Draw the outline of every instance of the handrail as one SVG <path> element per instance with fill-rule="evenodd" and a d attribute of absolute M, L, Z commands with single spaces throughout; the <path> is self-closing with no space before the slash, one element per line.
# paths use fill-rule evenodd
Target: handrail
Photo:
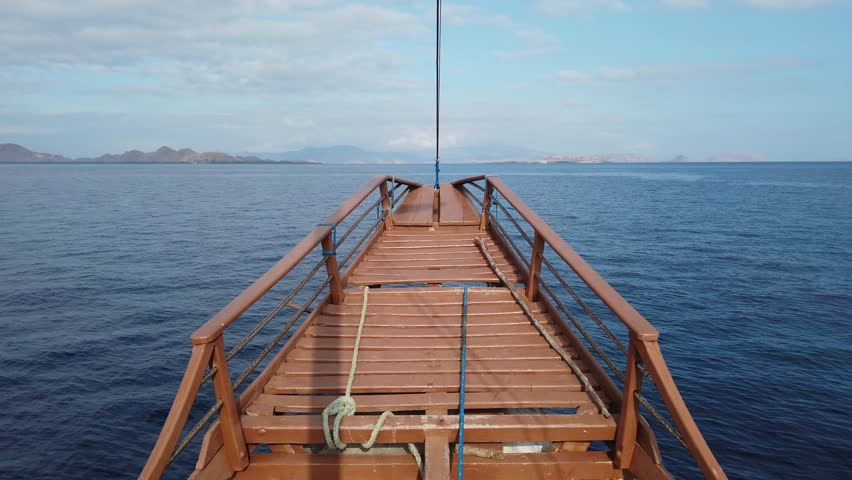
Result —
<path fill-rule="evenodd" d="M 619 468 L 629 468 L 642 459 L 633 455 L 638 439 L 637 434 L 639 425 L 642 421 L 639 409 L 641 404 L 654 411 L 641 394 L 641 385 L 643 374 L 646 370 L 675 423 L 684 444 L 706 478 L 719 480 L 728 479 L 701 433 L 677 388 L 660 350 L 657 330 L 616 292 L 563 240 L 508 187 L 498 177 L 488 177 L 486 202 L 491 199 L 492 190 L 496 190 L 528 223 L 534 230 L 535 238 L 531 240 L 504 208 L 504 211 L 534 249 L 530 263 L 523 256 L 517 257 L 529 266 L 529 283 L 542 283 L 550 297 L 558 300 L 542 280 L 539 272 L 543 259 L 543 244 L 548 244 L 612 311 L 630 331 L 630 341 L 627 351 L 627 365 L 624 374 L 614 369 L 611 362 L 607 362 L 612 370 L 624 383 L 621 409 L 617 426 L 614 461 Z M 517 246 L 495 220 L 489 218 L 494 226 L 501 230 L 501 234 L 517 251 Z M 528 295 L 535 295 L 535 289 L 530 289 L 528 284 Z M 483 210 L 483 217 L 488 215 L 487 210 Z"/>
<path fill-rule="evenodd" d="M 211 343 L 233 322 L 261 298 L 294 268 L 320 243 L 332 232 L 332 226 L 324 225 L 315 228 L 284 257 L 197 330 L 191 337 L 193 344 Z M 343 220 L 356 208 L 378 187 L 392 178 L 386 175 L 381 175 L 375 177 L 327 217 L 323 223 L 338 224 Z M 421 184 L 406 180 L 394 178 L 395 182 L 410 185 L 420 186 Z"/>
<path fill-rule="evenodd" d="M 486 179 L 488 177 L 485 175 L 479 175 L 477 176 L 473 176 L 459 179 L 450 183 L 454 186 L 459 186 L 465 184 L 474 182 Z"/>
<path fill-rule="evenodd" d="M 645 341 L 658 340 L 659 332 L 620 295 L 557 234 L 500 179 L 496 177 L 488 177 L 487 182 L 500 193 L 503 197 L 533 228 L 552 249 L 556 254 L 560 256 L 586 285 L 604 302 L 638 339 Z"/>
<path fill-rule="evenodd" d="M 195 428 L 202 428 L 218 410 L 219 431 L 223 434 L 229 468 L 233 471 L 244 469 L 247 461 L 246 445 L 239 424 L 239 404 L 234 392 L 248 377 L 257 365 L 330 283 L 339 283 L 339 268 L 333 255 L 317 264 L 314 273 L 324 262 L 328 271 L 328 277 L 305 305 L 301 306 L 285 327 L 237 380 L 232 384 L 227 362 L 236 350 L 226 353 L 223 337 L 224 330 L 260 299 L 322 242 L 324 251 L 333 249 L 332 234 L 334 227 L 323 224 L 313 229 L 296 247 L 195 332 L 191 338 L 193 345 L 192 356 L 165 423 L 140 476 L 145 479 L 159 478 L 171 461 L 194 436 L 192 432 L 181 442 L 181 447 L 176 448 L 200 387 L 207 380 L 212 378 L 217 401 Z M 388 228 L 392 219 L 389 209 L 387 181 L 398 185 L 419 186 L 416 182 L 385 176 L 376 176 L 328 216 L 325 223 L 336 225 L 342 222 L 372 194 L 378 189 L 382 196 L 350 226 L 340 239 L 341 244 L 374 207 L 382 204 L 385 214 L 368 230 L 367 235 L 384 225 Z M 260 325 L 262 329 L 284 307 L 280 304 Z M 365 241 L 363 237 L 343 261 L 343 266 Z M 332 284 L 327 301 L 333 301 L 335 290 Z M 251 340 L 256 333 L 252 332 L 247 339 Z"/>

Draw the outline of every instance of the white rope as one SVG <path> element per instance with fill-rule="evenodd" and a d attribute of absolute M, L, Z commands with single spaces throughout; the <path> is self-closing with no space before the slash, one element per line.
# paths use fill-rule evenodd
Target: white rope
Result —
<path fill-rule="evenodd" d="M 361 339 L 366 316 L 369 292 L 369 287 L 365 285 L 360 320 L 355 342 L 345 394 L 329 404 L 322 413 L 323 430 L 327 446 L 331 449 L 344 450 L 348 445 L 340 440 L 340 424 L 344 416 L 353 416 L 357 409 L 357 403 L 351 395 L 357 364 Z M 383 425 L 388 417 L 394 416 L 393 412 L 385 411 L 380 416 L 367 442 L 360 444 L 367 451 L 373 446 Z M 414 458 L 422 477 L 424 476 L 422 460 L 419 451 L 414 443 L 410 443 L 406 446 Z M 329 416 L 334 416 L 333 430 L 329 424 Z"/>

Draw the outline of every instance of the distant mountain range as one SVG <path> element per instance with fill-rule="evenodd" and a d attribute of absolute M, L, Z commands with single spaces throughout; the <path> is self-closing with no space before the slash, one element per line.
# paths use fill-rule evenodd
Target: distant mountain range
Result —
<path fill-rule="evenodd" d="M 107 154 L 92 158 L 70 158 L 60 155 L 35 152 L 16 144 L 0 144 L 0 163 L 173 163 L 196 164 L 237 164 L 280 163 L 293 164 L 316 163 L 307 161 L 272 160 L 264 159 L 254 156 L 235 156 L 220 152 L 199 152 L 186 148 L 175 150 L 165 146 L 153 152 L 144 152 L 137 150 L 128 151 L 121 154 Z"/>
<path fill-rule="evenodd" d="M 434 151 L 423 150 L 411 151 L 372 151 L 349 145 L 322 147 L 311 147 L 282 152 L 251 152 L 234 155 L 218 152 L 199 152 L 186 148 L 175 150 L 165 146 L 153 152 L 133 150 L 118 154 L 107 154 L 92 158 L 70 158 L 60 155 L 35 152 L 16 144 L 0 144 L 0 163 L 173 163 L 196 164 L 255 164 L 260 163 L 283 164 L 386 164 L 427 163 L 434 162 Z M 693 159 L 680 155 L 670 158 L 651 157 L 639 154 L 607 154 L 587 155 L 553 154 L 521 147 L 502 145 L 480 145 L 464 147 L 451 147 L 441 150 L 441 161 L 447 163 L 613 163 L 756 162 L 767 161 L 765 157 L 755 154 L 736 154 L 718 155 L 705 159 Z"/>
<path fill-rule="evenodd" d="M 429 163 L 434 162 L 434 150 L 400 151 L 372 151 L 349 145 L 340 145 L 325 147 L 311 147 L 285 152 L 252 152 L 251 154 L 277 160 L 306 161 L 334 164 L 384 164 Z M 501 145 L 477 145 L 479 146 L 441 148 L 441 161 L 448 163 L 505 162 L 524 162 L 533 161 L 547 155 L 543 152 L 519 147 Z"/>

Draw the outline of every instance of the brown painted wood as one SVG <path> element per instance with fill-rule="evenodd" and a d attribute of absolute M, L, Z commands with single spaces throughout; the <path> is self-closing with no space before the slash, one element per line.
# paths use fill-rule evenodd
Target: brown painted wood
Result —
<path fill-rule="evenodd" d="M 248 464 L 248 454 L 246 444 L 242 434 L 238 409 L 232 386 L 232 382 L 229 371 L 223 338 L 220 336 L 215 342 L 212 365 L 217 369 L 213 377 L 214 392 L 218 401 L 223 402 L 219 412 L 219 421 L 225 452 L 232 470 L 237 471 L 243 470 Z"/>
<path fill-rule="evenodd" d="M 422 362 L 438 360 L 450 360 L 459 361 L 461 356 L 460 351 L 456 349 L 428 349 L 416 347 L 407 349 L 403 348 L 392 350 L 368 350 L 359 352 L 359 362 Z M 509 347 L 497 349 L 493 348 L 472 349 L 467 352 L 468 360 L 485 360 L 498 359 L 515 360 L 538 359 L 552 359 L 560 357 L 547 344 L 534 347 Z M 352 356 L 352 349 L 344 350 L 330 349 L 324 350 L 295 348 L 287 357 L 287 362 L 305 361 L 310 362 L 333 362 L 350 361 Z M 574 349 L 565 349 L 571 354 L 575 354 Z"/>
<path fill-rule="evenodd" d="M 223 444 L 222 432 L 221 431 L 218 420 L 215 420 L 203 437 L 196 466 L 197 471 L 198 470 L 202 469 L 210 463 L 221 448 Z"/>
<path fill-rule="evenodd" d="M 633 453 L 636 447 L 639 412 L 639 406 L 634 394 L 640 391 L 642 379 L 642 374 L 637 363 L 638 355 L 635 344 L 637 340 L 631 339 L 627 359 L 625 374 L 623 400 L 620 415 L 615 445 L 614 464 L 621 468 L 625 468 L 631 464 Z"/>
<path fill-rule="evenodd" d="M 389 231 L 393 230 L 394 227 L 393 214 L 390 203 L 390 199 L 388 186 L 387 182 L 384 182 L 379 185 L 379 189 L 382 200 L 381 202 L 383 211 L 386 216 L 386 219 L 384 223 L 384 230 Z M 395 187 L 391 184 L 391 188 Z"/>
<path fill-rule="evenodd" d="M 391 342 L 381 338 L 362 338 L 360 346 L 360 352 L 375 350 L 379 351 L 423 349 L 434 350 L 453 350 L 458 351 L 461 346 L 460 338 L 427 338 L 423 339 L 411 338 L 399 338 Z M 472 350 L 483 349 L 500 349 L 508 347 L 546 347 L 547 343 L 543 337 L 474 337 L 467 340 L 467 347 Z M 298 344 L 298 348 L 310 350 L 322 349 L 331 350 L 347 350 L 351 351 L 354 347 L 355 338 L 345 338 L 337 339 L 305 337 Z"/>
<path fill-rule="evenodd" d="M 487 442 L 550 441 L 608 441 L 614 438 L 615 422 L 600 415 L 473 415 L 465 414 L 465 440 L 472 443 Z M 290 416 L 256 417 L 244 416 L 242 420 L 246 440 L 252 443 L 276 443 L 299 444 L 324 443 L 324 438 L 320 417 L 316 415 L 296 415 Z M 449 442 L 457 441 L 459 427 L 458 416 L 398 415 L 387 419 L 377 438 L 377 443 L 423 443 L 426 431 L 446 432 Z M 377 415 L 356 415 L 343 418 L 340 429 L 340 439 L 345 443 L 362 443 L 369 439 L 376 421 Z"/>
<path fill-rule="evenodd" d="M 630 474 L 634 478 L 645 480 L 673 480 L 674 477 L 670 474 L 662 464 L 654 461 L 651 456 L 644 449 L 641 445 L 638 445 L 633 455 L 631 463 L 628 470 Z"/>
<path fill-rule="evenodd" d="M 468 373 L 497 373 L 509 375 L 538 372 L 559 373 L 570 374 L 570 369 L 561 361 L 554 359 L 548 360 L 482 360 L 468 361 L 466 369 Z M 440 373 L 460 373 L 460 361 L 428 361 L 426 362 L 359 362 L 357 366 L 357 374 L 415 374 Z M 344 375 L 348 376 L 351 362 L 325 362 L 319 363 L 297 362 L 285 362 L 279 367 L 278 374 L 297 375 Z"/>
<path fill-rule="evenodd" d="M 238 480 L 267 480 L 271 479 L 306 480 L 328 479 L 333 480 L 378 480 L 417 479 L 419 472 L 412 455 L 292 455 L 277 453 L 261 454 L 253 456 L 251 466 L 243 472 L 238 473 L 234 478 Z"/>
<path fill-rule="evenodd" d="M 356 374 L 351 391 L 357 393 L 399 393 L 444 392 L 459 391 L 459 374 L 430 373 L 415 377 L 405 374 Z M 575 376 L 568 374 L 538 373 L 526 373 L 509 375 L 473 373 L 466 375 L 466 391 L 473 392 L 507 390 L 536 391 L 542 390 L 553 391 L 581 391 L 581 385 Z M 325 376 L 279 375 L 272 378 L 266 385 L 265 394 L 298 394 L 343 393 L 347 385 L 347 376 Z"/>
<path fill-rule="evenodd" d="M 441 184 L 440 193 L 440 225 L 479 225 L 479 215 L 470 200 L 463 194 L 461 190 L 446 182 Z"/>
<path fill-rule="evenodd" d="M 534 236 L 533 245 L 531 254 L 530 269 L 527 275 L 526 297 L 531 301 L 536 301 L 538 298 L 538 292 L 539 284 L 537 276 L 541 273 L 541 268 L 545 244 L 542 236 L 537 231 Z"/>
<path fill-rule="evenodd" d="M 456 317 L 446 316 L 433 317 L 427 316 L 407 316 L 399 317 L 380 315 L 370 315 L 365 318 L 365 327 L 380 327 L 401 329 L 429 327 L 459 327 L 461 323 L 461 316 Z M 522 314 L 511 314 L 499 315 L 494 314 L 490 315 L 476 315 L 468 318 L 468 326 L 474 331 L 489 327 L 495 327 L 529 325 L 529 320 Z M 318 317 L 315 325 L 334 326 L 358 326 L 360 319 L 350 315 L 324 316 Z M 560 322 L 553 322 L 549 317 L 542 320 L 542 324 L 561 327 Z"/>
<path fill-rule="evenodd" d="M 427 327 L 408 327 L 404 328 L 364 326 L 362 334 L 362 338 L 386 338 L 393 342 L 398 338 L 407 338 L 414 337 L 423 339 L 428 338 L 455 338 L 461 336 L 461 329 L 459 325 L 445 326 L 438 326 L 434 325 Z M 528 325 L 511 325 L 507 326 L 491 326 L 475 328 L 471 327 L 468 332 L 468 337 L 540 336 L 539 332 L 534 328 Z M 322 338 L 355 338 L 358 330 L 357 325 L 350 326 L 328 325 L 314 326 L 307 332 L 307 336 Z M 554 336 L 557 330 L 554 326 L 550 325 L 544 329 Z"/>
<path fill-rule="evenodd" d="M 433 217 L 433 189 L 428 186 L 423 186 L 411 190 L 405 197 L 394 213 L 394 219 L 395 225 L 406 226 L 428 226 L 432 225 Z"/>
<path fill-rule="evenodd" d="M 367 315 L 378 315 L 395 317 L 428 315 L 433 316 L 461 316 L 462 303 L 460 298 L 458 303 L 441 305 L 418 303 L 420 304 L 396 305 L 389 306 L 368 304 Z M 487 315 L 510 315 L 523 314 L 523 310 L 515 303 L 475 303 L 469 303 L 468 316 Z M 345 303 L 341 305 L 330 305 L 323 310 L 325 315 L 360 315 L 361 310 L 360 306 L 350 303 Z M 541 313 L 544 305 L 531 303 L 529 309 L 535 313 Z"/>
<path fill-rule="evenodd" d="M 439 289 L 429 288 L 400 288 L 371 290 L 369 306 L 384 305 L 404 305 L 417 304 L 440 305 L 461 305 L 463 296 L 463 288 L 444 287 Z M 469 304 L 488 303 L 516 303 L 508 290 L 501 288 L 477 287 L 470 287 L 468 292 Z M 362 295 L 363 288 L 348 289 L 347 293 L 356 292 L 354 296 L 345 298 L 344 304 L 353 305 L 360 305 L 359 295 Z"/>
<path fill-rule="evenodd" d="M 141 479 L 157 479 L 161 477 L 168 463 L 169 458 L 177 444 L 201 383 L 202 378 L 213 354 L 214 344 L 204 343 L 193 346 L 192 353 L 186 370 L 173 403 L 157 441 L 139 477 Z"/>
<path fill-rule="evenodd" d="M 426 480 L 449 480 L 450 470 L 450 456 L 448 439 L 446 434 L 442 432 L 432 431 L 427 431 L 425 435 L 425 454 L 424 458 L 425 476 Z"/>
<path fill-rule="evenodd" d="M 585 392 L 517 391 L 466 392 L 466 410 L 518 408 L 577 408 L 591 403 L 590 397 Z M 389 410 L 402 411 L 422 411 L 428 408 L 445 409 L 456 409 L 459 404 L 459 394 L 451 392 L 431 392 L 433 393 L 353 395 L 358 407 L 358 412 L 381 412 Z M 252 404 L 252 408 L 270 408 L 279 413 L 319 413 L 338 397 L 326 395 L 291 395 L 261 394 Z"/>
<path fill-rule="evenodd" d="M 198 467 L 189 475 L 189 480 L 226 480 L 233 478 L 234 472 L 230 467 L 224 450 L 220 447 L 212 458 L 202 467 Z"/>
<path fill-rule="evenodd" d="M 376 268 L 405 270 L 410 269 L 435 268 L 455 268 L 478 267 L 486 266 L 483 262 L 476 258 L 470 259 L 463 258 L 457 259 L 407 260 L 403 263 L 392 259 L 372 259 L 368 258 L 363 263 L 361 269 L 376 269 Z M 499 263 L 498 261 L 498 265 L 508 270 L 515 268 L 507 262 Z"/>
<path fill-rule="evenodd" d="M 464 479 L 469 480 L 502 480 L 537 479 L 622 479 L 622 473 L 613 467 L 612 463 L 605 452 L 558 452 L 554 453 L 522 454 L 504 455 L 502 459 L 491 459 L 465 455 L 464 460 Z M 458 465 L 457 455 L 453 455 L 453 466 L 450 478 L 456 478 Z"/>
<path fill-rule="evenodd" d="M 709 479 L 727 479 L 727 477 L 707 444 L 686 405 L 662 356 L 659 345 L 656 341 L 636 341 L 636 348 L 647 368 L 661 397 L 677 427 L 687 444 L 688 450 L 697 463 L 705 477 Z"/>
<path fill-rule="evenodd" d="M 339 269 L 336 255 L 326 255 L 326 267 L 327 275 L 331 278 L 330 283 L 330 296 L 332 304 L 338 304 L 342 302 L 344 296 L 343 291 L 343 287 L 341 282 Z M 328 252 L 335 251 L 332 235 L 328 234 L 321 242 L 323 251 Z"/>
<path fill-rule="evenodd" d="M 468 273 L 462 270 L 413 270 L 405 272 L 401 271 L 391 272 L 384 274 L 367 273 L 363 274 L 357 273 L 350 279 L 349 285 L 368 285 L 413 284 L 432 284 L 473 282 L 478 283 L 495 283 L 499 280 L 494 274 L 486 273 Z M 515 283 L 521 282 L 517 275 L 507 274 L 508 281 Z"/>

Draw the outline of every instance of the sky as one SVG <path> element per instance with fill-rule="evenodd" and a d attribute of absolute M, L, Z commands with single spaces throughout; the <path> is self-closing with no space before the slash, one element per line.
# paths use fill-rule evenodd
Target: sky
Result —
<path fill-rule="evenodd" d="M 38 151 L 82 157 L 135 149 L 150 151 L 164 145 L 231 152 L 279 152 L 303 147 L 348 144 L 374 150 L 420 151 L 434 148 L 435 3 L 431 1 L 229 0 L 0 0 L 0 143 L 17 143 Z M 852 0 L 534 0 L 447 2 L 443 3 L 441 145 L 449 147 L 508 145 L 559 154 L 633 154 L 662 159 L 680 155 L 699 160 L 736 157 L 788 161 L 852 159 Z"/>

